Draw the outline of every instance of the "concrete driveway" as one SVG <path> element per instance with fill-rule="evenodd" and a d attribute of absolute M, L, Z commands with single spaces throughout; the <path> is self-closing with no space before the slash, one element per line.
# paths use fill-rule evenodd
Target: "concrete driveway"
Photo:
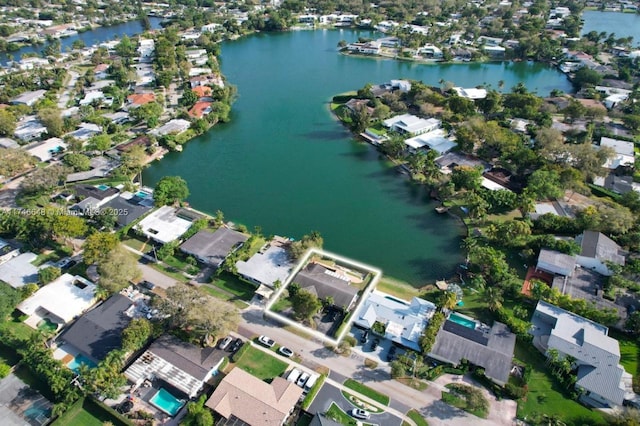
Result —
<path fill-rule="evenodd" d="M 314 413 L 325 413 L 330 407 L 332 402 L 335 402 L 344 412 L 349 413 L 353 408 L 357 408 L 347 400 L 344 397 L 339 389 L 331 384 L 325 383 L 317 395 L 309 409 L 309 412 Z M 383 426 L 398 426 L 402 424 L 402 419 L 398 418 L 387 412 L 376 414 L 372 413 L 370 419 L 366 421 L 367 423 L 376 424 Z"/>

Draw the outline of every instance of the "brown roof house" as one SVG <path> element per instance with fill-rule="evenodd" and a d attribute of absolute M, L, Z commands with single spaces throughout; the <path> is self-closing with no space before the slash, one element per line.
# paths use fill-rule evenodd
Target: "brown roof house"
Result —
<path fill-rule="evenodd" d="M 288 381 L 278 376 L 269 384 L 238 368 L 234 368 L 221 382 L 205 405 L 227 420 L 239 420 L 249 425 L 276 426 L 283 425 L 293 410 L 303 391 L 294 383 Z"/>

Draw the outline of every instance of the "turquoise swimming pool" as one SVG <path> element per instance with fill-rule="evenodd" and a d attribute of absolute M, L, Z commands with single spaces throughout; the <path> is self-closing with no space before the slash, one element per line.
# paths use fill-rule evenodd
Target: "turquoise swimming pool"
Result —
<path fill-rule="evenodd" d="M 472 320 L 468 318 L 455 313 L 453 313 L 449 316 L 448 320 L 468 328 L 475 329 L 477 325 L 476 321 Z"/>
<path fill-rule="evenodd" d="M 108 185 L 100 184 L 102 185 L 98 185 L 97 188 L 98 189 L 102 191 L 104 191 L 110 188 Z"/>
<path fill-rule="evenodd" d="M 67 362 L 67 367 L 70 367 L 69 368 L 77 373 L 79 372 L 80 367 L 82 364 L 86 365 L 90 368 L 92 368 L 96 367 L 96 365 L 92 360 L 81 354 L 79 354 L 74 357 L 75 358 L 68 363 Z"/>
<path fill-rule="evenodd" d="M 175 416 L 185 403 L 183 400 L 178 399 L 169 392 L 163 388 L 162 388 L 148 401 L 153 405 L 171 416 Z"/>
<path fill-rule="evenodd" d="M 138 191 L 135 195 L 141 198 L 147 198 L 151 196 L 151 194 L 145 191 Z"/>

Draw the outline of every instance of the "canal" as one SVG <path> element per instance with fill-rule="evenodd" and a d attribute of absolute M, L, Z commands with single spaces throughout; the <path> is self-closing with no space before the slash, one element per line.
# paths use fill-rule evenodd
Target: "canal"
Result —
<path fill-rule="evenodd" d="M 464 231 L 457 220 L 434 212 L 435 206 L 424 189 L 401 176 L 371 147 L 355 140 L 329 113 L 328 103 L 333 95 L 362 87 L 368 82 L 379 83 L 399 78 L 416 79 L 435 86 L 443 79 L 465 87 L 488 84 L 497 88 L 502 81 L 505 91 L 520 82 L 543 96 L 555 88 L 568 92 L 573 89 L 564 75 L 544 65 L 525 62 L 440 65 L 428 65 L 379 59 L 347 57 L 335 52 L 339 40 L 355 41 L 361 33 L 350 30 L 317 30 L 255 35 L 223 43 L 221 67 L 229 82 L 238 87 L 238 98 L 232 109 L 232 120 L 187 143 L 182 153 L 171 153 L 144 172 L 144 184 L 152 186 L 164 175 L 181 175 L 188 183 L 192 194 L 188 200 L 193 207 L 211 213 L 222 209 L 226 219 L 252 227 L 260 226 L 265 235 L 277 234 L 298 238 L 314 229 L 323 235 L 326 249 L 379 267 L 387 274 L 420 286 L 433 280 L 450 276 L 463 258 L 460 243 Z"/>

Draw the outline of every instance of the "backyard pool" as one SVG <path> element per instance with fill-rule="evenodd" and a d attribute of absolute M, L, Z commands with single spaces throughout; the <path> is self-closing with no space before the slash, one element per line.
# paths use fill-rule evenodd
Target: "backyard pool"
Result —
<path fill-rule="evenodd" d="M 104 191 L 110 188 L 108 185 L 102 184 L 100 186 L 99 184 L 96 188 L 102 191 Z"/>
<path fill-rule="evenodd" d="M 175 416 L 185 403 L 183 400 L 178 399 L 169 392 L 163 388 L 162 388 L 148 401 L 153 405 L 171 416 Z"/>
<path fill-rule="evenodd" d="M 477 325 L 476 321 L 473 320 L 465 316 L 460 315 L 460 314 L 453 313 L 449 316 L 448 320 L 463 326 L 471 329 L 475 329 Z"/>
<path fill-rule="evenodd" d="M 143 191 L 138 191 L 135 195 L 141 198 L 147 198 L 151 196 L 151 194 L 147 192 Z"/>
<path fill-rule="evenodd" d="M 83 364 L 89 367 L 89 368 L 93 368 L 97 366 L 96 365 L 92 360 L 81 354 L 77 354 L 74 358 L 74 359 L 67 363 L 67 367 L 68 367 L 75 372 L 78 373 L 81 365 Z"/>

